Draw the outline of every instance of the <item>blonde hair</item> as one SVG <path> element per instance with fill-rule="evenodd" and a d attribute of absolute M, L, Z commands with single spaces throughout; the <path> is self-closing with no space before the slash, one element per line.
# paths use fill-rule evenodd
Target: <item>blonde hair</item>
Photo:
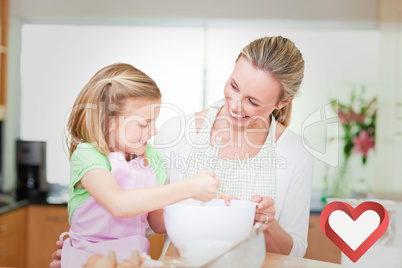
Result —
<path fill-rule="evenodd" d="M 301 53 L 294 43 L 288 39 L 281 36 L 276 36 L 274 37 L 264 37 L 253 41 L 245 47 L 243 48 L 236 61 L 242 56 L 243 56 L 251 63 L 258 68 L 267 72 L 273 75 L 281 85 L 281 92 L 279 98 L 278 103 L 288 100 L 295 96 L 299 89 L 304 76 L 304 61 Z M 292 103 L 291 101 L 281 109 L 276 109 L 272 112 L 276 120 L 286 126 L 288 126 L 291 118 Z"/>
<path fill-rule="evenodd" d="M 144 73 L 131 65 L 123 63 L 116 63 L 103 68 L 96 73 L 83 88 L 76 99 L 67 124 L 67 131 L 68 133 L 66 141 L 69 152 L 70 159 L 78 144 L 84 142 L 90 143 L 102 154 L 107 155 L 110 153 L 109 144 L 109 119 L 114 116 L 123 114 L 124 102 L 129 98 L 143 98 L 159 100 L 161 96 L 160 90 L 152 79 Z M 127 159 L 133 156 L 126 156 Z"/>

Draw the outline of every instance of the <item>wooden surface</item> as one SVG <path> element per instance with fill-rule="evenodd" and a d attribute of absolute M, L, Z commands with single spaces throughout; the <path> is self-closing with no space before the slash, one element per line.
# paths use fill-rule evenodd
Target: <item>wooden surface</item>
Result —
<path fill-rule="evenodd" d="M 68 232 L 70 227 L 68 221 L 68 217 L 67 206 L 32 205 L 29 205 L 27 209 L 27 243 L 26 266 L 27 268 L 48 267 L 51 261 L 51 255 L 56 249 L 56 242 L 59 238 L 59 235 L 64 232 Z"/>
<path fill-rule="evenodd" d="M 19 267 L 24 267 L 25 263 L 25 230 L 26 208 L 20 208 L 12 211 L 0 216 L 0 266 Z"/>
<path fill-rule="evenodd" d="M 148 239 L 150 243 L 150 250 L 149 254 L 151 257 L 151 258 L 156 260 L 159 259 L 160 255 L 161 255 L 164 244 L 164 234 L 156 234 L 156 233 L 151 236 Z"/>
<path fill-rule="evenodd" d="M 284 255 L 277 254 L 271 253 L 266 253 L 265 261 L 262 267 L 267 268 L 281 267 L 284 268 L 296 267 L 301 268 L 332 268 L 343 267 L 339 264 L 314 260 L 303 258 L 292 257 Z M 163 257 L 162 255 L 159 260 L 163 262 L 166 267 L 189 267 L 186 260 L 180 256 L 178 250 L 171 243 Z"/>
<path fill-rule="evenodd" d="M 311 214 L 310 216 L 308 238 L 308 247 L 305 256 L 305 258 L 323 261 L 335 263 L 341 264 L 341 252 L 339 248 L 327 237 L 325 235 L 321 229 L 320 224 L 320 214 Z"/>

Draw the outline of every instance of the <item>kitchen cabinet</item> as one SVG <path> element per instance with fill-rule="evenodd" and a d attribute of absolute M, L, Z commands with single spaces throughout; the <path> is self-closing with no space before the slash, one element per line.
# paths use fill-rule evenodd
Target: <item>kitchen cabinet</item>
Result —
<path fill-rule="evenodd" d="M 68 215 L 67 206 L 65 205 L 29 205 L 27 208 L 27 226 L 26 247 L 27 251 L 26 258 L 26 268 L 49 267 L 51 260 L 51 255 L 56 249 L 56 242 L 59 238 L 59 235 L 63 232 L 69 231 Z"/>
<path fill-rule="evenodd" d="M 312 259 L 322 261 L 336 263 L 341 264 L 341 252 L 339 248 L 328 238 L 325 235 L 322 231 L 320 225 L 320 214 L 311 214 L 310 216 L 308 238 L 308 247 L 304 258 Z"/>
<path fill-rule="evenodd" d="M 15 210 L 8 212 L 0 216 L 0 267 L 24 267 L 25 257 L 25 234 L 26 208 L 20 208 Z"/>
<path fill-rule="evenodd" d="M 149 237 L 150 246 L 150 250 L 149 254 L 151 257 L 151 258 L 156 260 L 159 259 L 160 256 L 162 252 L 164 244 L 164 234 L 156 234 L 156 233 Z"/>
<path fill-rule="evenodd" d="M 27 208 L 27 215 L 26 258 L 26 268 L 49 267 L 51 260 L 51 255 L 56 249 L 56 241 L 58 240 L 61 233 L 69 231 L 70 226 L 68 222 L 68 213 L 66 205 L 29 205 Z M 151 244 L 150 249 L 150 256 L 154 259 L 158 259 L 162 251 L 164 240 L 164 234 L 153 234 L 149 239 Z"/>

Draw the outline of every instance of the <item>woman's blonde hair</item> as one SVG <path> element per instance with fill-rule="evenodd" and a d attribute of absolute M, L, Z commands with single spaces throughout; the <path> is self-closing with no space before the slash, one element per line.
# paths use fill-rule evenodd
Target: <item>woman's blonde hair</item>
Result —
<path fill-rule="evenodd" d="M 103 68 L 96 73 L 83 88 L 76 99 L 67 124 L 67 144 L 70 159 L 78 144 L 84 142 L 91 143 L 100 152 L 105 155 L 110 154 L 109 143 L 109 119 L 123 113 L 124 103 L 128 98 L 144 98 L 152 100 L 158 100 L 162 97 L 160 91 L 153 79 L 131 65 L 123 63 L 116 63 Z"/>
<path fill-rule="evenodd" d="M 253 41 L 245 47 L 243 48 L 236 61 L 243 56 L 250 62 L 259 69 L 266 71 L 273 75 L 281 85 L 281 91 L 278 103 L 288 100 L 295 96 L 299 89 L 304 76 L 304 61 L 301 53 L 294 43 L 288 39 L 281 36 L 276 36 L 274 37 L 264 37 Z M 291 101 L 281 109 L 274 109 L 273 114 L 277 121 L 288 127 L 291 117 L 292 103 Z"/>

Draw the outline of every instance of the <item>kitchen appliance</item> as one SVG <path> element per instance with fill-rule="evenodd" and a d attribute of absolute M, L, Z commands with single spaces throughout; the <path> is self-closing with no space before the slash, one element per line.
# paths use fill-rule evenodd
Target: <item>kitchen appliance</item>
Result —
<path fill-rule="evenodd" d="M 48 185 L 46 177 L 46 142 L 40 141 L 26 141 L 18 140 L 16 143 L 16 152 L 17 160 L 16 158 L 17 172 L 17 200 L 21 200 L 27 198 L 34 199 L 42 197 L 45 197 L 48 190 Z"/>

